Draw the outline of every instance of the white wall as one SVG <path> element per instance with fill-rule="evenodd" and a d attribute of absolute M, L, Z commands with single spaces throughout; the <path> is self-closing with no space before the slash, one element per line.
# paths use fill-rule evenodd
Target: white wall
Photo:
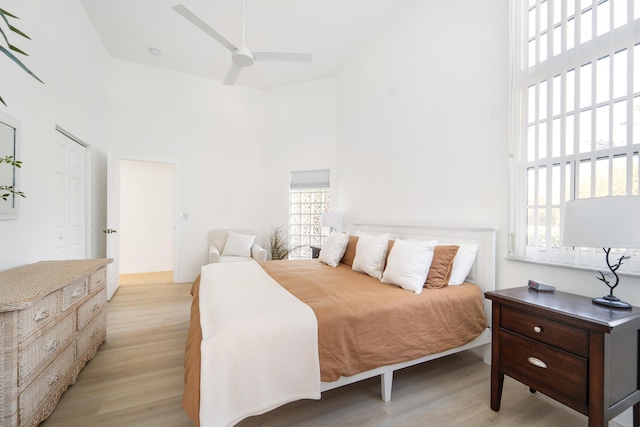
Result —
<path fill-rule="evenodd" d="M 121 160 L 120 165 L 120 225 L 119 234 L 120 250 L 119 254 L 120 258 L 119 270 L 120 274 L 173 271 L 174 257 L 175 199 L 175 164 Z"/>
<path fill-rule="evenodd" d="M 247 228 L 260 230 L 261 224 L 263 152 L 262 127 L 262 91 L 239 86 L 227 87 L 217 81 L 117 59 L 111 59 L 111 146 L 114 158 L 121 159 L 176 163 L 176 219 L 180 213 L 187 213 L 190 219 L 176 222 L 176 249 L 174 267 L 178 274 L 177 281 L 192 281 L 207 261 L 208 243 L 208 231 L 213 228 Z"/>
<path fill-rule="evenodd" d="M 263 128 L 264 148 L 263 163 L 264 167 L 263 176 L 264 205 L 262 210 L 264 230 L 270 231 L 273 226 L 288 225 L 288 206 L 290 171 L 329 169 L 332 189 L 332 201 L 336 196 L 336 150 L 337 146 L 336 79 L 325 79 L 314 82 L 289 86 L 265 91 L 264 96 Z"/>
<path fill-rule="evenodd" d="M 338 79 L 338 133 L 339 205 L 347 214 L 346 221 L 390 221 L 408 223 L 504 224 L 506 220 L 507 169 L 508 65 L 508 2 L 503 0 L 492 2 L 414 2 L 342 71 Z"/>
<path fill-rule="evenodd" d="M 338 79 L 338 205 L 347 215 L 345 222 L 372 221 L 384 222 L 489 225 L 498 225 L 498 288 L 521 286 L 532 278 L 555 284 L 560 290 L 592 296 L 603 296 L 607 288 L 594 278 L 594 273 L 506 260 L 508 185 L 507 137 L 509 106 L 508 24 L 509 20 L 508 1 L 479 2 L 467 0 L 461 2 L 414 2 L 342 71 Z M 617 293 L 622 298 L 640 306 L 640 279 L 625 277 Z"/>
<path fill-rule="evenodd" d="M 31 37 L 31 41 L 8 35 L 16 44 L 30 55 L 24 62 L 46 83 L 44 85 L 27 75 L 5 56 L 0 54 L 0 92 L 8 107 L 0 105 L 0 111 L 20 120 L 22 128 L 21 155 L 22 164 L 20 189 L 27 197 L 21 200 L 19 220 L 0 221 L 0 270 L 38 261 L 54 258 L 55 229 L 54 224 L 54 171 L 53 167 L 55 126 L 60 126 L 90 145 L 91 165 L 92 214 L 91 221 L 93 236 L 91 250 L 91 257 L 104 257 L 104 237 L 101 231 L 105 224 L 105 197 L 104 188 L 106 184 L 105 150 L 108 140 L 108 119 L 109 61 L 107 52 L 77 0 L 5 1 L 2 8 L 22 18 L 15 25 Z"/>

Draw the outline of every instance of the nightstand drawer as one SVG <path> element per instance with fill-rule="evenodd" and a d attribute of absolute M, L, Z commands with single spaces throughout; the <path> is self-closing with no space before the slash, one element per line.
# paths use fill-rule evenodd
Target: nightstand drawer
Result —
<path fill-rule="evenodd" d="M 588 331 L 561 323 L 550 319 L 514 309 L 510 307 L 503 306 L 501 310 L 501 327 L 533 339 L 567 351 L 583 357 L 588 357 Z"/>
<path fill-rule="evenodd" d="M 587 405 L 588 401 L 588 364 L 586 359 L 565 352 L 533 340 L 502 330 L 499 334 L 500 345 L 499 350 L 501 363 L 505 373 L 534 388 L 574 408 Z"/>

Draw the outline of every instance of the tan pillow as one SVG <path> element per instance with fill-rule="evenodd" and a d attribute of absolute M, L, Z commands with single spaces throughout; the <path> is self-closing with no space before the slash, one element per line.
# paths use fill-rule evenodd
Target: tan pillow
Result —
<path fill-rule="evenodd" d="M 435 247 L 434 255 L 424 287 L 430 289 L 436 289 L 441 288 L 447 285 L 451 275 L 454 258 L 460 246 L 452 245 L 441 245 Z"/>
<path fill-rule="evenodd" d="M 356 248 L 358 240 L 358 236 L 350 235 L 348 243 L 343 257 L 339 263 L 345 264 L 349 266 L 352 266 L 354 258 L 355 258 Z M 389 240 L 388 246 L 386 254 L 385 261 L 387 261 L 390 252 L 394 244 L 394 240 Z"/>
<path fill-rule="evenodd" d="M 394 245 L 395 240 L 389 240 L 388 246 L 385 259 L 385 267 L 388 263 L 388 260 L 390 252 Z"/>
<path fill-rule="evenodd" d="M 357 236 L 350 235 L 345 252 L 340 262 L 340 263 L 345 264 L 352 267 L 355 256 L 358 239 Z"/>

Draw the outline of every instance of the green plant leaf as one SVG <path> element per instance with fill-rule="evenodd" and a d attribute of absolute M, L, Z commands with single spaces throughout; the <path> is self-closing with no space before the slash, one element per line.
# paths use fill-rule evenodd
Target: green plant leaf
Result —
<path fill-rule="evenodd" d="M 9 29 L 15 33 L 24 37 L 30 40 L 32 39 L 27 35 L 17 28 L 11 25 L 9 25 Z"/>
<path fill-rule="evenodd" d="M 8 16 L 12 18 L 19 19 L 18 17 L 12 14 L 1 8 L 0 9 L 0 15 L 4 15 Z M 6 22 L 6 19 L 5 20 Z"/>
<path fill-rule="evenodd" d="M 14 55 L 8 50 L 2 46 L 0 46 L 0 51 L 2 52 L 11 59 L 26 72 L 36 79 L 37 80 L 42 83 L 44 83 L 43 81 L 32 72 Z"/>
<path fill-rule="evenodd" d="M 20 49 L 13 45 L 9 44 L 9 48 L 13 51 L 21 54 L 26 56 L 30 56 L 29 55 Z"/>
<path fill-rule="evenodd" d="M 1 45 L 0 46 L 0 52 L 4 53 L 9 58 L 27 73 L 40 82 L 44 84 L 44 82 L 37 76 L 24 64 L 10 51 L 12 51 L 22 55 L 28 56 L 28 54 L 14 45 L 11 44 L 4 30 L 0 26 L 0 34 L 4 40 L 8 48 L 8 49 Z M 31 40 L 26 34 L 14 26 L 10 24 L 8 17 L 15 19 L 19 19 L 18 17 L 0 8 L 0 17 L 9 29 L 11 31 L 21 36 Z M 0 101 L 3 105 L 7 106 L 6 102 L 0 96 Z M 18 163 L 15 167 L 21 167 Z"/>

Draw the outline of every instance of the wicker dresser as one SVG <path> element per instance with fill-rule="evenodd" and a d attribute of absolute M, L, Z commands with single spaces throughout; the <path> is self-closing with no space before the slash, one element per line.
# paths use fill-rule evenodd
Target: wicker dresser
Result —
<path fill-rule="evenodd" d="M 0 358 L 0 426 L 35 426 L 52 412 L 62 393 L 75 381 L 80 370 L 95 354 L 99 346 L 106 339 L 106 266 L 112 259 L 95 259 L 97 260 L 46 261 L 0 272 L 0 335 L 2 343 Z"/>

